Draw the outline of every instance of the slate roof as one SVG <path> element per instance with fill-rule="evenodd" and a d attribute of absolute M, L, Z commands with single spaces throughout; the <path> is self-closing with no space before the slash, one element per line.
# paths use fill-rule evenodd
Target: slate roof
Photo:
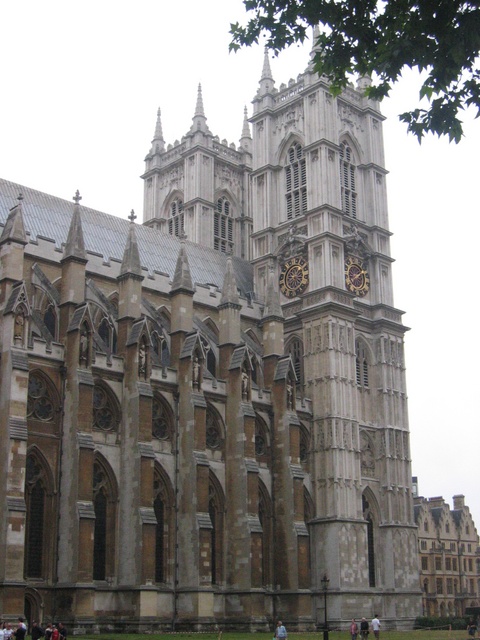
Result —
<path fill-rule="evenodd" d="M 22 204 L 25 227 L 29 241 L 36 241 L 39 237 L 51 240 L 55 243 L 56 248 L 61 249 L 66 242 L 73 213 L 74 203 L 0 178 L 0 224 L 4 225 L 11 208 L 18 204 L 18 195 L 22 192 L 23 198 Z M 128 236 L 130 221 L 80 205 L 86 252 L 102 256 L 106 263 L 113 259 L 121 263 Z M 135 229 L 137 238 L 141 265 L 151 273 L 163 273 L 173 278 L 180 246 L 180 241 L 175 237 L 142 225 L 136 225 Z M 194 283 L 216 285 L 221 291 L 227 267 L 227 256 L 223 253 L 187 241 L 186 246 L 192 279 Z M 253 291 L 253 267 L 246 261 L 234 256 L 233 263 L 237 285 L 243 296 Z"/>

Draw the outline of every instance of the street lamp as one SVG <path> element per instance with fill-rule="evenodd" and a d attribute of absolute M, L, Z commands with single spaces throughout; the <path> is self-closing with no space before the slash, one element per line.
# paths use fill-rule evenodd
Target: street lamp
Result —
<path fill-rule="evenodd" d="M 321 581 L 323 587 L 324 595 L 324 623 L 323 640 L 328 640 L 329 638 L 328 622 L 327 607 L 327 592 L 328 588 L 329 580 L 326 573 L 325 573 Z"/>

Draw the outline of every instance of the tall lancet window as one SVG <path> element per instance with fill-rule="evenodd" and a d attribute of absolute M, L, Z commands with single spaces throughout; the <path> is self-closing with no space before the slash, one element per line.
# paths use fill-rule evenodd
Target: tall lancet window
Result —
<path fill-rule="evenodd" d="M 179 236 L 183 235 L 184 231 L 184 208 L 183 201 L 177 197 L 170 205 L 169 218 L 168 225 L 169 223 L 169 231 L 170 235 Z"/>
<path fill-rule="evenodd" d="M 290 220 L 306 213 L 307 209 L 307 191 L 306 166 L 302 146 L 298 143 L 294 143 L 289 149 L 287 154 L 285 166 L 286 190 L 286 201 L 287 219 Z"/>
<path fill-rule="evenodd" d="M 355 162 L 352 150 L 345 140 L 340 145 L 340 176 L 341 186 L 342 208 L 345 214 L 353 218 L 357 218 L 357 202 L 356 179 L 355 173 L 356 171 Z"/>
<path fill-rule="evenodd" d="M 217 200 L 215 213 L 214 214 L 214 249 L 219 250 L 225 253 L 233 248 L 233 226 L 232 209 L 230 201 L 226 197 L 222 197 Z"/>

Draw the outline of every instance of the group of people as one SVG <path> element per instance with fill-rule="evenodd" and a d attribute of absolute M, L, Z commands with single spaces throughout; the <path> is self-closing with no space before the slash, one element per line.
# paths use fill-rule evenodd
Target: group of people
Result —
<path fill-rule="evenodd" d="M 380 632 L 380 628 L 381 624 L 377 613 L 376 613 L 370 624 L 364 616 L 361 621 L 359 626 L 354 617 L 351 622 L 350 628 L 351 640 L 357 640 L 358 635 L 360 634 L 362 640 L 367 640 L 369 635 L 370 629 L 374 632 L 375 640 L 379 640 Z"/>
<path fill-rule="evenodd" d="M 44 630 L 37 621 L 33 622 L 31 632 L 32 640 L 40 640 L 44 638 L 46 640 L 67 640 L 67 631 L 62 622 L 57 625 L 49 623 Z M 24 640 L 27 633 L 27 627 L 22 617 L 19 617 L 17 627 L 13 628 L 11 623 L 4 622 L 0 627 L 0 640 Z"/>
<path fill-rule="evenodd" d="M 3 622 L 0 627 L 0 640 L 8 640 L 12 639 L 19 640 L 24 640 L 27 633 L 27 628 L 24 621 L 22 617 L 18 617 L 18 621 L 16 626 L 11 624 L 7 622 Z"/>

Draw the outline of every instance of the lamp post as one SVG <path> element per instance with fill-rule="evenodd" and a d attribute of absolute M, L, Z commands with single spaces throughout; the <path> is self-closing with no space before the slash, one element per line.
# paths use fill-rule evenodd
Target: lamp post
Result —
<path fill-rule="evenodd" d="M 328 588 L 329 580 L 326 573 L 325 573 L 321 581 L 323 587 L 324 595 L 324 623 L 323 640 L 328 640 L 329 638 L 328 622 L 327 607 L 327 592 Z"/>

